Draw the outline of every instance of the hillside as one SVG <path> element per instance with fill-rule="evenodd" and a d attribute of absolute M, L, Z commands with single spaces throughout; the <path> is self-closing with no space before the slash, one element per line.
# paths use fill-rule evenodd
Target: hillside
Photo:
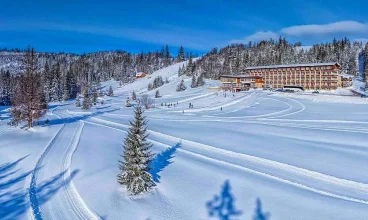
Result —
<path fill-rule="evenodd" d="M 52 103 L 46 116 L 40 120 L 41 125 L 28 130 L 10 127 L 6 123 L 10 118 L 0 122 L 0 169 L 2 192 L 5 196 L 0 197 L 0 204 L 4 204 L 0 212 L 0 219 L 26 219 L 30 216 L 41 219 L 211 219 L 210 213 L 217 213 L 217 205 L 232 217 L 240 219 L 252 219 L 256 208 L 256 200 L 260 199 L 264 211 L 270 213 L 273 219 L 335 219 L 368 218 L 366 207 L 368 203 L 368 185 L 364 182 L 368 177 L 366 172 L 361 172 L 361 167 L 368 166 L 366 153 L 362 149 L 367 148 L 366 135 L 368 131 L 367 100 L 356 97 L 346 97 L 333 95 L 291 94 L 274 93 L 256 90 L 232 94 L 206 89 L 220 84 L 218 80 L 206 80 L 204 86 L 190 88 L 191 76 L 178 76 L 178 68 L 187 63 L 181 62 L 154 72 L 149 77 L 137 80 L 130 84 L 120 86 L 118 82 L 112 80 L 100 83 L 102 87 L 114 87 L 114 97 L 99 97 L 100 103 L 86 111 L 74 106 L 74 101 Z M 131 96 L 133 90 L 139 97 L 147 93 L 155 102 L 155 107 L 144 111 L 148 121 L 149 142 L 153 144 L 154 159 L 150 173 L 157 185 L 152 191 L 138 196 L 131 196 L 127 190 L 117 182 L 118 162 L 123 151 L 122 144 L 133 118 L 133 107 L 125 107 L 126 98 Z M 159 88 L 162 98 L 152 98 L 156 90 L 147 91 L 148 84 L 159 76 L 170 81 Z M 233 202 L 231 207 L 216 204 L 215 194 L 219 199 Z M 185 91 L 176 92 L 176 86 L 183 79 L 187 87 Z M 7 116 L 8 108 L 0 108 L 0 113 Z M 50 121 L 50 126 L 42 125 L 47 117 Z"/>
<path fill-rule="evenodd" d="M 337 62 L 341 64 L 341 73 L 345 74 L 358 75 L 358 55 L 365 46 L 360 42 L 351 42 L 347 38 L 340 40 L 335 39 L 331 42 L 323 44 L 317 44 L 309 47 L 301 46 L 301 43 L 291 44 L 281 37 L 278 41 L 272 40 L 255 43 L 250 42 L 246 45 L 242 44 L 235 44 L 219 49 L 215 48 L 196 62 L 189 72 L 196 75 L 204 74 L 205 78 L 218 79 L 220 75 L 244 73 L 247 67 L 254 66 L 276 65 L 283 64 Z"/>

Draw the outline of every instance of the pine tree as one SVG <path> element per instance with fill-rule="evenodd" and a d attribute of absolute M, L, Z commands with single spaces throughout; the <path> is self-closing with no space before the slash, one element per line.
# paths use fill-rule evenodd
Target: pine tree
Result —
<path fill-rule="evenodd" d="M 135 119 L 132 123 L 131 121 L 129 131 L 125 139 L 123 149 L 124 147 L 123 155 L 124 161 L 119 161 L 120 165 L 119 167 L 121 172 L 118 176 L 118 181 L 121 185 L 125 185 L 130 192 L 134 195 L 149 191 L 151 189 L 156 185 L 153 180 L 152 176 L 149 172 L 151 169 L 150 164 L 153 159 L 154 155 L 151 151 L 152 145 L 147 140 L 149 134 L 146 134 L 147 126 L 146 128 L 147 122 L 146 117 L 142 115 L 144 111 L 140 105 L 136 105 L 134 111 L 135 115 Z"/>
<path fill-rule="evenodd" d="M 200 74 L 197 80 L 197 86 L 203 86 L 205 83 L 204 79 L 203 74 Z"/>
<path fill-rule="evenodd" d="M 75 105 L 77 107 L 81 107 L 80 99 L 79 95 L 77 95 Z"/>
<path fill-rule="evenodd" d="M 92 102 L 95 106 L 97 104 L 98 96 L 97 90 L 95 87 L 92 91 Z"/>
<path fill-rule="evenodd" d="M 53 66 L 52 74 L 51 72 L 52 76 L 51 89 L 50 93 L 51 101 L 60 101 L 62 97 L 60 78 L 60 65 L 61 64 L 57 63 Z"/>
<path fill-rule="evenodd" d="M 165 50 L 165 58 L 164 63 L 165 61 L 165 66 L 169 66 L 171 62 L 170 59 L 171 57 L 168 45 L 166 45 Z"/>
<path fill-rule="evenodd" d="M 153 85 L 154 84 L 150 83 L 148 85 L 148 91 L 151 91 L 153 89 Z"/>
<path fill-rule="evenodd" d="M 70 98 L 69 93 L 69 91 L 67 87 L 64 87 L 63 94 L 63 98 L 61 98 L 65 101 L 66 101 Z"/>
<path fill-rule="evenodd" d="M 184 83 L 184 80 L 180 80 L 182 81 L 178 84 L 176 91 L 182 91 L 186 90 L 186 87 Z"/>
<path fill-rule="evenodd" d="M 188 65 L 186 66 L 185 73 L 188 77 L 189 76 L 193 74 L 193 61 L 191 55 L 188 62 Z"/>
<path fill-rule="evenodd" d="M 155 93 L 155 98 L 160 98 L 161 97 L 158 89 L 157 89 Z"/>
<path fill-rule="evenodd" d="M 51 94 L 52 80 L 52 76 L 51 74 L 49 65 L 47 61 L 46 62 L 44 67 L 43 76 L 44 79 L 43 82 L 45 94 L 45 97 L 47 102 L 51 101 Z"/>
<path fill-rule="evenodd" d="M 132 100 L 136 100 L 137 99 L 135 91 L 133 91 L 132 94 Z"/>
<path fill-rule="evenodd" d="M 108 94 L 106 95 L 110 96 L 113 96 L 114 95 L 113 90 L 111 85 L 108 90 Z"/>
<path fill-rule="evenodd" d="M 83 102 L 82 104 L 82 108 L 83 110 L 87 110 L 91 108 L 92 107 L 90 98 L 88 88 L 86 88 L 84 92 Z"/>
<path fill-rule="evenodd" d="M 191 88 L 193 88 L 197 87 L 197 84 L 195 75 L 193 75 L 192 78 L 191 84 Z"/>
<path fill-rule="evenodd" d="M 178 73 L 178 77 L 180 77 L 182 74 L 182 69 L 179 65 Z"/>
<path fill-rule="evenodd" d="M 180 46 L 178 54 L 178 62 L 180 62 L 184 61 L 185 57 L 184 59 L 185 54 L 184 56 L 184 50 L 183 46 Z"/>
<path fill-rule="evenodd" d="M 41 75 L 37 71 L 37 56 L 35 50 L 32 48 L 28 47 L 25 52 L 23 63 L 25 71 L 20 77 L 14 98 L 13 103 L 13 107 L 11 111 L 13 118 L 12 124 L 16 125 L 22 121 L 26 121 L 29 128 L 33 126 L 33 122 L 41 117 L 45 114 L 47 109 L 47 105 L 41 84 Z"/>

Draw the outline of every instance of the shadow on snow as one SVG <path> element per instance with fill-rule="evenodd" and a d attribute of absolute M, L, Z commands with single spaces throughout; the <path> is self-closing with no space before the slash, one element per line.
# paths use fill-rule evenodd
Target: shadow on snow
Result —
<path fill-rule="evenodd" d="M 16 169 L 16 166 L 27 157 L 23 157 L 12 163 L 7 163 L 0 165 L 0 219 L 17 219 L 21 215 L 25 213 L 31 206 L 28 199 L 28 195 L 31 199 L 31 193 L 34 193 L 36 199 L 37 197 L 36 205 L 40 206 L 50 200 L 55 193 L 63 186 L 70 183 L 71 179 L 77 174 L 78 170 L 72 172 L 71 177 L 64 182 L 63 182 L 62 178 L 66 171 L 62 172 L 48 180 L 40 183 L 33 192 L 29 191 L 23 188 L 23 184 L 16 184 L 24 180 L 34 171 L 23 172 L 25 173 L 20 173 L 21 169 Z"/>
<path fill-rule="evenodd" d="M 229 180 L 226 180 L 222 188 L 220 195 L 214 195 L 214 198 L 206 203 L 206 206 L 209 217 L 213 217 L 221 220 L 225 220 L 236 219 L 237 216 L 240 216 L 244 213 L 240 210 L 237 210 L 235 206 L 235 198 L 230 191 L 231 191 L 231 188 Z M 256 201 L 256 206 L 252 220 L 269 220 L 270 216 L 269 212 L 263 212 L 261 200 L 258 197 Z"/>
<path fill-rule="evenodd" d="M 172 161 L 171 159 L 174 158 L 174 155 L 177 149 L 181 147 L 181 143 L 177 143 L 177 144 L 167 149 L 156 155 L 152 162 L 151 163 L 151 169 L 150 173 L 152 176 L 154 181 L 158 183 L 161 177 L 158 173 L 160 172 L 166 167 L 173 162 Z"/>
<path fill-rule="evenodd" d="M 233 217 L 242 215 L 242 211 L 235 208 L 235 200 L 234 196 L 230 193 L 231 188 L 230 183 L 227 179 L 222 188 L 221 194 L 219 195 L 214 195 L 214 198 L 206 203 L 207 210 L 210 217 L 216 217 L 221 220 L 229 220 Z"/>

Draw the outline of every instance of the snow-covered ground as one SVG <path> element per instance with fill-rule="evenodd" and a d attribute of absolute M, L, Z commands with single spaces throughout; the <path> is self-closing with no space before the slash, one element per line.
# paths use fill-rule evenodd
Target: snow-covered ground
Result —
<path fill-rule="evenodd" d="M 156 72 L 148 78 L 140 79 L 131 84 L 121 87 L 114 80 L 102 84 L 106 87 L 113 86 L 115 97 L 105 97 L 105 104 L 96 106 L 86 112 L 68 102 L 51 105 L 47 118 L 51 121 L 50 127 L 40 126 L 27 131 L 8 127 L 4 120 L 0 126 L 0 219 L 179 219 L 217 219 L 209 217 L 206 205 L 215 195 L 224 196 L 221 192 L 226 181 L 230 184 L 236 210 L 242 211 L 233 219 L 252 219 L 257 197 L 262 201 L 263 209 L 270 214 L 272 219 L 368 219 L 368 142 L 368 99 L 328 94 L 294 94 L 274 93 L 256 90 L 234 94 L 208 89 L 219 85 L 219 81 L 207 80 L 204 87 L 190 88 L 191 78 L 184 78 L 188 90 L 176 93 L 176 87 L 181 79 L 176 74 L 181 63 Z M 154 160 L 152 174 L 158 185 L 153 191 L 136 197 L 131 197 L 124 188 L 117 183 L 118 161 L 123 150 L 122 145 L 134 110 L 125 106 L 125 100 L 134 90 L 138 96 L 146 93 L 153 97 L 156 90 L 147 92 L 147 86 L 158 74 L 170 82 L 159 88 L 162 97 L 155 99 L 155 108 L 147 110 L 149 138 L 157 155 Z M 189 109 L 189 103 L 195 107 Z M 169 107 L 164 104 L 174 104 Z"/>

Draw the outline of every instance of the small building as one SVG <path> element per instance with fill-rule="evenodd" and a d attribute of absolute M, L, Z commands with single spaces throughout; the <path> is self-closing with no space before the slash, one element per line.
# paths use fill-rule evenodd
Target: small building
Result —
<path fill-rule="evenodd" d="M 143 72 L 137 72 L 136 75 L 136 79 L 142 78 L 146 77 L 146 74 Z"/>
<path fill-rule="evenodd" d="M 352 86 L 352 84 L 354 76 L 346 74 L 339 74 L 339 75 L 341 78 L 341 87 L 348 87 Z"/>
<path fill-rule="evenodd" d="M 222 75 L 220 76 L 220 80 L 222 83 L 222 89 L 226 90 L 237 91 L 235 92 L 247 90 L 250 88 L 262 88 L 263 86 L 263 78 L 259 76 L 239 75 Z"/>

